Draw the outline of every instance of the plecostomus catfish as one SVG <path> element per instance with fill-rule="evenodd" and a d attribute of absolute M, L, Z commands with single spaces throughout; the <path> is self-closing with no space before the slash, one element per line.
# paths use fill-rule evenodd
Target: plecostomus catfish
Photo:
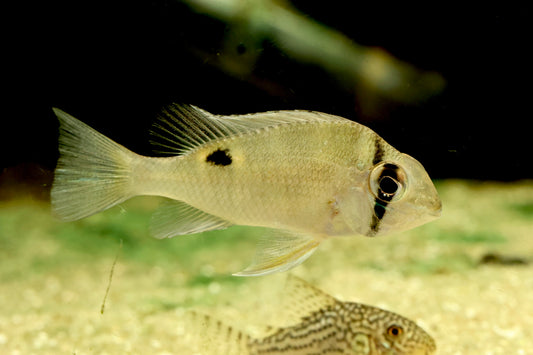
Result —
<path fill-rule="evenodd" d="M 53 109 L 60 121 L 59 158 L 51 194 L 53 211 L 63 220 L 70 221 L 86 217 L 115 205 L 137 195 L 156 195 L 170 198 L 155 213 L 152 220 L 152 233 L 157 239 L 226 228 L 232 225 L 266 226 L 275 230 L 259 245 L 253 264 L 237 275 L 259 275 L 290 269 L 310 256 L 323 239 L 330 237 L 359 235 L 374 236 L 406 230 L 435 219 L 440 215 L 441 203 L 434 185 L 422 165 L 410 156 L 400 153 L 367 127 L 340 117 L 318 112 L 304 111 L 281 111 L 229 116 L 217 116 L 193 106 L 173 104 L 163 111 L 152 132 L 157 146 L 174 156 L 159 158 L 141 156 L 114 142 L 73 117 L 58 109 Z"/>
<path fill-rule="evenodd" d="M 263 337 L 254 337 L 244 332 L 231 327 L 207 315 L 191 312 L 185 314 L 186 323 L 184 329 L 190 333 L 189 341 L 194 342 L 200 354 L 251 355 L 267 354 L 272 355 L 292 354 L 297 355 L 341 354 L 358 355 L 433 355 L 436 350 L 436 344 L 432 337 L 412 321 L 400 315 L 376 307 L 358 303 L 340 301 L 315 288 L 304 281 L 293 276 L 289 276 L 285 292 L 290 301 L 284 311 L 292 311 L 305 314 L 296 325 L 282 328 L 270 328 L 263 330 L 270 335 Z"/>

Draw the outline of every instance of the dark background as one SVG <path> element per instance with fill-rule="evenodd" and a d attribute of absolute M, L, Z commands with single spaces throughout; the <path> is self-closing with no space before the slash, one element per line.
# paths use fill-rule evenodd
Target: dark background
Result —
<path fill-rule="evenodd" d="M 533 177 L 531 165 L 531 53 L 531 12 L 525 8 L 495 7 L 463 8 L 362 6 L 348 1 L 291 1 L 293 6 L 307 16 L 343 33 L 358 44 L 382 48 L 392 55 L 421 69 L 442 73 L 447 83 L 444 91 L 424 102 L 405 104 L 383 101 L 370 113 L 363 108 L 356 89 L 339 83 L 321 68 L 294 60 L 270 42 L 265 41 L 250 74 L 230 75 L 212 63 L 216 56 L 225 55 L 224 38 L 232 26 L 192 11 L 179 1 L 155 1 L 25 2 L 3 12 L 8 21 L 2 48 L 5 93 L 2 98 L 0 200 L 25 195 L 47 199 L 57 157 L 57 122 L 50 108 L 60 108 L 135 151 L 149 155 L 148 130 L 161 107 L 172 102 L 192 103 L 214 113 L 232 114 L 284 109 L 311 109 L 339 115 L 362 123 L 372 128 L 399 150 L 414 156 L 425 165 L 432 178 L 459 178 L 508 181 Z M 248 55 L 252 49 L 243 44 L 230 55 Z"/>

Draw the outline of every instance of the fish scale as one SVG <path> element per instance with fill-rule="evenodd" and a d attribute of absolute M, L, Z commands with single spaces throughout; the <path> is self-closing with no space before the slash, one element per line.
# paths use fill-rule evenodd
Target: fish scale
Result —
<path fill-rule="evenodd" d="M 353 122 L 347 120 L 332 124 L 328 122 L 286 124 L 275 129 L 271 128 L 260 129 L 249 134 L 217 140 L 196 149 L 179 159 L 175 165 L 179 171 L 170 163 L 157 169 L 162 172 L 166 167 L 173 169 L 163 176 L 176 175 L 176 182 L 170 186 L 165 177 L 161 182 L 154 180 L 150 193 L 185 201 L 199 209 L 235 224 L 272 227 L 273 223 L 279 228 L 322 235 L 328 234 L 325 230 L 330 223 L 330 215 L 327 211 L 327 201 L 334 199 L 336 194 L 341 194 L 359 160 L 368 165 L 371 161 L 371 154 L 352 154 L 349 158 L 333 144 L 329 144 L 326 150 L 313 149 L 317 141 L 331 141 L 333 137 L 347 145 L 356 146 L 356 142 L 363 144 L 368 137 L 360 134 L 361 128 Z M 218 149 L 227 149 L 235 162 L 222 168 L 201 164 L 209 154 Z M 347 234 L 352 231 L 344 226 L 338 234 Z M 275 159 L 283 152 L 290 152 L 283 160 Z M 388 148 L 391 159 L 396 156 L 393 149 Z"/>
<path fill-rule="evenodd" d="M 276 153 L 266 149 L 257 149 L 263 145 L 271 145 L 272 138 L 266 131 L 265 134 L 240 140 L 238 148 L 229 138 L 192 152 L 175 165 L 181 167 L 178 172 L 170 163 L 167 168 L 174 169 L 163 175 L 175 175 L 178 182 L 171 189 L 165 178 L 161 181 L 153 180 L 154 187 L 150 188 L 151 193 L 177 199 L 182 199 L 200 209 L 228 220 L 234 224 L 255 225 L 270 227 L 274 217 L 280 226 L 294 224 L 301 219 L 300 228 L 308 227 L 310 219 L 315 221 L 322 216 L 321 211 L 308 211 L 310 207 L 318 207 L 321 201 L 327 201 L 335 188 L 334 181 L 346 180 L 340 175 L 344 170 L 328 161 L 312 164 L 306 162 L 314 158 L 308 154 L 304 157 L 300 157 L 307 147 L 301 147 L 297 144 L 291 147 L 282 147 L 293 153 L 280 163 L 270 157 Z M 228 149 L 236 165 L 213 170 L 211 166 L 201 165 L 197 161 L 203 161 L 208 153 L 216 149 Z M 244 186 L 235 177 L 235 172 L 240 166 L 236 164 L 247 164 L 246 169 L 239 171 L 239 178 L 250 182 Z M 215 191 L 204 188 L 207 186 L 217 187 Z M 251 205 L 244 202 L 255 200 L 257 202 Z M 309 199 L 315 200 L 317 204 L 309 204 Z M 323 175 L 330 176 L 330 180 L 322 179 Z M 280 208 L 285 208 L 282 213 L 278 213 Z M 287 200 L 291 201 L 290 205 L 285 204 Z M 161 166 L 158 170 L 162 171 L 165 167 Z M 300 130 L 299 134 L 307 133 Z M 234 206 L 228 209 L 228 205 Z"/>
<path fill-rule="evenodd" d="M 244 115 L 217 116 L 193 106 L 173 104 L 164 110 L 152 131 L 153 143 L 172 156 L 166 157 L 146 157 L 134 153 L 62 111 L 54 108 L 60 123 L 59 148 L 60 154 L 51 193 L 52 209 L 65 222 L 83 218 L 111 207 L 137 195 L 154 195 L 169 198 L 153 215 L 150 230 L 155 238 L 165 238 L 226 228 L 237 225 L 269 228 L 265 242 L 260 242 L 251 266 L 234 275 L 255 276 L 288 270 L 307 259 L 326 238 L 337 236 L 376 236 L 406 230 L 431 221 L 440 215 L 441 203 L 434 185 L 421 164 L 413 158 L 396 150 L 369 128 L 341 117 L 310 111 L 276 111 Z"/>
<path fill-rule="evenodd" d="M 363 315 L 361 307 L 349 307 L 356 304 L 347 303 L 344 307 L 339 304 L 332 308 L 321 310 L 306 318 L 297 326 L 281 330 L 277 333 L 267 338 L 256 341 L 249 345 L 251 354 L 280 354 L 284 353 L 299 354 L 310 354 L 314 353 L 321 354 L 354 354 L 353 344 L 355 339 L 368 338 L 372 332 L 377 329 L 377 319 L 368 319 L 371 314 Z M 359 317 L 343 318 L 343 311 L 359 314 Z"/>

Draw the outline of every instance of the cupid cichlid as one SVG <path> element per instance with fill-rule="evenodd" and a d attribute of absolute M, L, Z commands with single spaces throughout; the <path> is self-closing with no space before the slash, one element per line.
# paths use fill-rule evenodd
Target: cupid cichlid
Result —
<path fill-rule="evenodd" d="M 184 318 L 189 321 L 184 325 L 191 338 L 198 346 L 203 354 L 250 355 L 281 355 L 285 354 L 298 355 L 320 354 L 371 355 L 433 355 L 436 351 L 436 343 L 428 333 L 413 321 L 398 314 L 376 307 L 360 303 L 340 301 L 300 279 L 290 275 L 283 293 L 290 298 L 282 313 L 292 313 L 296 310 L 301 313 L 300 322 L 288 327 L 269 327 L 261 331 L 268 335 L 261 337 L 257 337 L 227 325 L 207 315 L 202 315 L 195 312 L 188 312 Z"/>
<path fill-rule="evenodd" d="M 304 111 L 282 111 L 230 116 L 218 116 L 189 105 L 172 105 L 163 111 L 152 133 L 157 144 L 173 156 L 162 158 L 140 156 L 111 140 L 59 109 L 53 109 L 60 121 L 59 158 L 51 193 L 52 209 L 62 219 L 68 221 L 80 219 L 111 207 L 137 195 L 157 195 L 172 199 L 157 210 L 153 216 L 151 230 L 156 239 L 226 228 L 232 225 L 262 226 L 276 230 L 259 245 L 253 264 L 237 275 L 258 275 L 287 270 L 297 265 L 310 256 L 324 238 L 335 236 L 367 235 L 373 236 L 410 229 L 434 219 L 440 215 L 441 203 L 435 188 L 423 166 L 413 158 L 396 150 L 369 128 L 344 118 L 323 113 Z"/>

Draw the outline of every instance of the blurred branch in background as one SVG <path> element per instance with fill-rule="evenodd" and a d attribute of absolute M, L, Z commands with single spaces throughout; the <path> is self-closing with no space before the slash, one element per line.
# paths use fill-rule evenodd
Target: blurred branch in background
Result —
<path fill-rule="evenodd" d="M 317 22 L 294 9 L 287 2 L 271 0 L 182 0 L 196 12 L 210 16 L 227 24 L 230 30 L 225 33 L 223 53 L 218 53 L 216 64 L 229 74 L 243 78 L 250 77 L 262 50 L 263 42 L 269 41 L 294 60 L 320 67 L 339 82 L 355 89 L 360 100 L 379 102 L 380 98 L 399 103 L 417 103 L 441 92 L 445 85 L 445 80 L 439 73 L 418 70 L 414 67 L 391 56 L 382 49 L 358 45 L 344 35 Z"/>

